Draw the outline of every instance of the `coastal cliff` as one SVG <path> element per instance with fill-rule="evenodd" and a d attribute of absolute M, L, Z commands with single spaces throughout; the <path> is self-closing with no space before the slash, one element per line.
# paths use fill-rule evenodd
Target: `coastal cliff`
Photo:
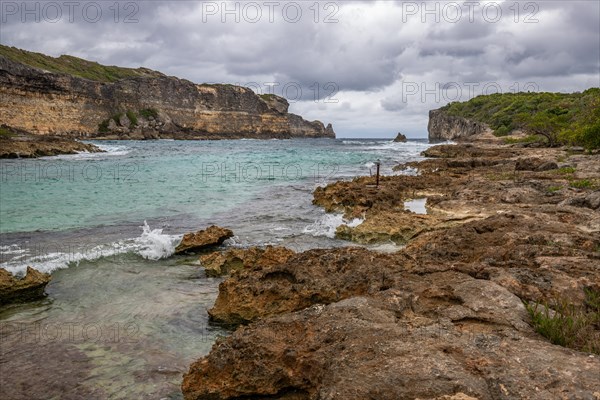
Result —
<path fill-rule="evenodd" d="M 184 139 L 336 137 L 331 125 L 326 126 L 320 121 L 307 121 L 297 115 L 288 113 L 289 104 L 286 99 L 273 95 L 257 95 L 250 89 L 233 85 L 205 84 L 199 85 L 186 80 L 168 76 L 146 69 L 118 69 L 126 74 L 112 75 L 108 67 L 67 56 L 56 59 L 0 45 L 0 123 L 39 135 L 67 135 L 73 137 L 124 139 L 141 139 L 164 138 Z M 70 72 L 50 71 L 15 58 L 13 54 L 34 55 L 44 57 L 43 61 L 84 62 L 102 69 L 110 79 L 93 79 L 76 75 Z M 86 73 L 92 67 L 86 66 Z"/>
<path fill-rule="evenodd" d="M 470 136 L 482 133 L 489 129 L 486 124 L 476 121 L 467 119 L 459 116 L 455 116 L 448 114 L 444 108 L 433 110 L 429 111 L 428 136 L 430 141 L 442 141 L 459 139 L 463 139 Z"/>
<path fill-rule="evenodd" d="M 536 92 L 502 93 L 477 96 L 465 102 L 452 102 L 439 109 L 430 111 L 428 128 L 430 140 L 473 140 L 472 136 L 482 134 L 492 134 L 497 137 L 504 137 L 517 134 L 515 138 L 506 138 L 505 142 L 519 142 L 551 147 L 565 145 L 583 147 L 591 150 L 600 148 L 600 88 L 593 87 L 581 92 L 567 93 Z"/>

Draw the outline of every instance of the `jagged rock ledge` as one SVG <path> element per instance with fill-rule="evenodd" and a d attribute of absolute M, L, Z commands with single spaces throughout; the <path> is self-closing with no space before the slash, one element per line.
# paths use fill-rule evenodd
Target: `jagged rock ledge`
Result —
<path fill-rule="evenodd" d="M 70 154 L 103 152 L 100 148 L 92 144 L 86 143 L 67 137 L 60 137 L 48 135 L 32 135 L 22 131 L 15 130 L 5 126 L 0 126 L 0 159 L 7 158 L 34 158 Z"/>
<path fill-rule="evenodd" d="M 3 100 L 0 104 L 0 123 L 36 134 L 66 135 L 76 137 L 116 139 L 151 139 L 158 138 L 191 139 L 286 138 L 303 138 L 336 137 L 331 124 L 326 126 L 320 121 L 307 121 L 297 115 L 288 113 L 289 104 L 285 99 L 274 95 L 256 95 L 251 89 L 232 85 L 212 84 L 198 85 L 186 80 L 167 76 L 153 71 L 113 82 L 101 82 L 66 74 L 46 71 L 21 63 L 0 55 L 0 96 Z"/>

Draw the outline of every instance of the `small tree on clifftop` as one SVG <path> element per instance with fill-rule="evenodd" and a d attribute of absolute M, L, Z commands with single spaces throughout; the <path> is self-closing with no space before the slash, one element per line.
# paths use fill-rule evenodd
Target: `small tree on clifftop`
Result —
<path fill-rule="evenodd" d="M 552 109 L 550 110 L 542 111 L 529 116 L 523 122 L 523 129 L 533 134 L 539 135 L 546 138 L 550 147 L 555 146 L 558 142 L 560 132 L 568 126 L 568 111 L 559 109 Z"/>

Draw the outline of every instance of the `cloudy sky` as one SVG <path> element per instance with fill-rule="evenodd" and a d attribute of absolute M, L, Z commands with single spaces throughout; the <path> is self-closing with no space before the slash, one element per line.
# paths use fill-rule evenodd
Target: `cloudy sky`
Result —
<path fill-rule="evenodd" d="M 410 137 L 426 137 L 428 110 L 485 93 L 520 91 L 577 91 L 600 86 L 600 5 L 598 1 L 367 1 L 120 1 L 2 1 L 0 5 L 0 43 L 55 56 L 69 54 L 107 64 L 134 67 L 143 66 L 196 82 L 221 82 L 242 84 L 260 93 L 274 93 L 289 98 L 292 111 L 309 119 L 332 123 L 339 137 L 393 137 L 399 130 Z"/>

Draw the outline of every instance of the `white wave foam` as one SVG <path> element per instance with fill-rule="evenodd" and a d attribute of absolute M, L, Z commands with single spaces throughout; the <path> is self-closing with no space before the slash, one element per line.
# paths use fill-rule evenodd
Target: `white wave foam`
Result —
<path fill-rule="evenodd" d="M 80 160 L 100 158 L 108 156 L 120 156 L 125 155 L 130 153 L 130 148 L 120 145 L 108 145 L 104 144 L 94 143 L 97 147 L 105 152 L 91 152 L 85 151 L 79 152 L 75 154 L 67 154 L 55 156 L 41 157 L 41 159 L 50 159 L 57 160 L 55 159 L 74 160 Z"/>
<path fill-rule="evenodd" d="M 4 268 L 15 275 L 24 275 L 27 267 L 30 266 L 42 272 L 48 273 L 74 265 L 78 265 L 82 261 L 92 261 L 122 254 L 131 253 L 136 254 L 148 260 L 157 260 L 171 256 L 174 252 L 176 246 L 181 239 L 181 235 L 171 235 L 163 234 L 161 229 L 150 229 L 145 220 L 142 229 L 142 233 L 139 237 L 101 245 L 86 246 L 78 245 L 72 248 L 68 244 L 52 246 L 53 251 L 45 252 L 41 254 L 30 254 L 29 250 L 21 249 L 16 245 L 2 246 L 2 254 L 26 254 L 13 257 L 8 261 L 0 264 L 0 268 Z"/>
<path fill-rule="evenodd" d="M 392 175 L 401 175 L 412 176 L 416 176 L 420 175 L 420 173 L 419 169 L 412 167 L 405 167 L 405 168 L 397 170 L 392 170 L 391 176 Z"/>
<path fill-rule="evenodd" d="M 361 224 L 365 220 L 358 218 L 356 218 L 349 221 L 344 219 L 342 214 L 325 214 L 319 219 L 304 228 L 303 233 L 312 235 L 313 236 L 325 236 L 331 238 L 335 237 L 336 230 L 340 225 L 345 224 L 351 227 L 355 227 Z"/>
<path fill-rule="evenodd" d="M 126 146 L 120 145 L 110 145 L 98 143 L 94 143 L 97 147 L 104 151 L 106 153 L 89 153 L 92 154 L 101 154 L 114 156 L 121 155 L 125 155 L 129 153 L 130 152 L 130 148 Z"/>
<path fill-rule="evenodd" d="M 344 140 L 343 139 L 342 144 L 351 145 L 361 145 L 372 144 L 375 142 L 370 142 L 355 140 Z"/>
<path fill-rule="evenodd" d="M 271 232 L 277 232 L 281 231 L 290 230 L 290 228 L 285 226 L 276 226 L 270 229 Z"/>
<path fill-rule="evenodd" d="M 407 152 L 419 152 L 427 149 L 433 145 L 423 142 L 414 142 L 410 141 L 406 142 L 401 142 L 387 141 L 385 142 L 381 142 L 376 145 L 367 147 L 366 149 L 373 150 L 401 150 Z"/>
<path fill-rule="evenodd" d="M 136 245 L 140 247 L 136 248 L 136 253 L 149 260 L 156 260 L 169 257 L 174 253 L 176 245 L 178 244 L 182 237 L 178 235 L 176 236 L 163 234 L 161 229 L 157 229 L 151 230 L 145 220 L 144 222 L 143 231 L 141 236 L 136 239 Z"/>
<path fill-rule="evenodd" d="M 4 255 L 21 254 L 29 252 L 25 249 L 21 249 L 18 245 L 14 244 L 12 245 L 1 245 L 0 248 L 0 254 Z"/>
<path fill-rule="evenodd" d="M 371 148 L 378 148 L 384 144 L 388 143 L 390 142 L 379 140 L 342 140 L 342 144 L 346 145 L 365 146 L 371 146 L 366 149 Z"/>

